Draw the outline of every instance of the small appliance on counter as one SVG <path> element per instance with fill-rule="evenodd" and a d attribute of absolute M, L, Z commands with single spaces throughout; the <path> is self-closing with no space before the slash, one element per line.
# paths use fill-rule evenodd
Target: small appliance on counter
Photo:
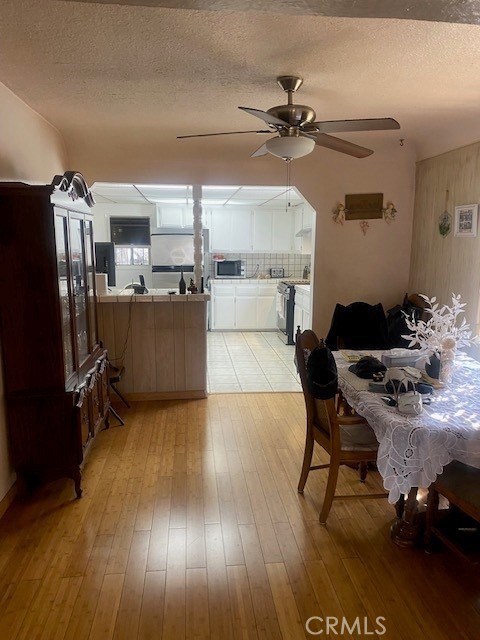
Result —
<path fill-rule="evenodd" d="M 279 267 L 275 267 L 270 269 L 270 274 L 271 278 L 283 278 L 285 274 L 284 272 L 284 268 Z"/>
<path fill-rule="evenodd" d="M 228 279 L 245 278 L 245 261 L 241 260 L 225 260 L 221 261 L 215 261 L 215 278 L 223 278 Z"/>

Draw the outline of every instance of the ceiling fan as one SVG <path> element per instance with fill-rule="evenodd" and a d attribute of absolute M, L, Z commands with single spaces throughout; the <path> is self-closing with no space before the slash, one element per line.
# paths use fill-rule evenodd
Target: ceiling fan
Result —
<path fill-rule="evenodd" d="M 247 133 L 268 134 L 277 133 L 278 135 L 270 139 L 252 154 L 251 157 L 263 156 L 269 153 L 286 160 L 302 157 L 312 152 L 316 145 L 327 148 L 359 158 L 367 157 L 374 151 L 328 134 L 333 133 L 361 131 L 399 129 L 401 125 L 392 118 L 361 119 L 326 121 L 315 121 L 316 113 L 311 107 L 293 103 L 293 93 L 297 91 L 303 83 L 303 79 L 295 76 L 279 76 L 276 81 L 288 96 L 288 104 L 272 107 L 266 111 L 245 107 L 238 107 L 244 111 L 263 120 L 270 128 L 262 130 L 238 131 L 177 136 L 178 139 Z"/>

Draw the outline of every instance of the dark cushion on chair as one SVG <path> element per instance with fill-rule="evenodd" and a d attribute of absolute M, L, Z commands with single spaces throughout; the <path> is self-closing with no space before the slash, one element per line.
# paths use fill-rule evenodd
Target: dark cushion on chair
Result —
<path fill-rule="evenodd" d="M 326 345 L 332 350 L 337 350 L 340 339 L 342 348 L 351 349 L 363 349 L 382 350 L 388 348 L 387 328 L 384 310 L 382 304 L 371 305 L 364 302 L 356 302 L 347 306 L 336 304 L 329 332 L 326 339 Z"/>

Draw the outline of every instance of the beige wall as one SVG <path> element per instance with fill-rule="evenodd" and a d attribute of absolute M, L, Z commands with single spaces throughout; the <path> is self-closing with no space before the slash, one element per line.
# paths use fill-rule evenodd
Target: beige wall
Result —
<path fill-rule="evenodd" d="M 317 230 L 314 263 L 314 306 L 313 327 L 320 335 L 326 335 L 335 302 L 349 303 L 358 300 L 383 303 L 386 308 L 400 302 L 407 291 L 412 222 L 415 160 L 413 153 L 407 146 L 400 147 L 397 140 L 392 138 L 382 144 L 372 132 L 372 146 L 376 151 L 371 157 L 361 160 L 318 148 L 310 155 L 292 162 L 292 182 L 307 199 L 316 211 Z M 95 153 L 91 153 L 92 144 L 85 140 L 67 139 L 69 153 L 75 167 L 81 168 L 90 184 L 95 181 L 163 183 L 170 184 L 217 184 L 282 185 L 286 183 L 286 170 L 284 162 L 271 156 L 251 159 L 249 154 L 259 146 L 261 140 L 257 135 L 239 142 L 233 153 L 228 138 L 203 141 L 173 141 L 169 144 L 136 147 L 135 139 L 123 139 L 121 148 L 101 130 L 89 133 L 95 141 Z M 392 199 L 398 211 L 397 221 L 388 226 L 383 220 L 373 220 L 366 236 L 362 235 L 358 222 L 348 222 L 342 228 L 332 222 L 331 211 L 349 193 L 364 193 L 383 192 L 385 203 Z"/>
<path fill-rule="evenodd" d="M 461 294 L 463 299 L 467 303 L 466 314 L 467 320 L 479 331 L 478 311 L 480 300 L 480 234 L 475 238 L 454 237 L 454 209 L 456 205 L 480 203 L 480 143 L 476 143 L 418 163 L 416 177 L 415 212 L 409 289 L 413 292 L 420 292 L 430 296 L 437 296 L 442 303 L 450 302 L 452 293 Z M 448 211 L 452 216 L 452 230 L 448 236 L 444 238 L 438 233 L 438 217 L 444 212 L 446 204 L 446 190 L 449 191 Z"/>
<path fill-rule="evenodd" d="M 60 134 L 41 117 L 20 100 L 0 82 L 0 121 L 1 125 L 0 148 L 0 180 L 49 183 L 55 174 L 63 173 L 67 167 L 64 146 Z M 0 499 L 4 497 L 14 482 L 15 476 L 9 460 L 8 453 L 3 387 L 3 383 L 0 369 Z M 0 215 L 8 215 L 8 212 L 2 211 Z"/>

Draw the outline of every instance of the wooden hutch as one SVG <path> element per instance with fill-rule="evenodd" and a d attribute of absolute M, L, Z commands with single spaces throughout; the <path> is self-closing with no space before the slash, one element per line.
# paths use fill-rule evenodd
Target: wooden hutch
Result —
<path fill-rule="evenodd" d="M 81 496 L 81 467 L 86 450 L 103 422 L 108 423 L 109 396 L 107 352 L 99 342 L 95 282 L 92 205 L 94 200 L 81 174 L 67 171 L 63 176 L 56 176 L 51 184 L 38 186 L 12 182 L 0 184 L 0 209 L 1 221 L 0 244 L 0 341 L 3 360 L 6 410 L 12 462 L 20 480 L 30 489 L 42 482 L 62 477 L 73 478 L 77 497 Z"/>

